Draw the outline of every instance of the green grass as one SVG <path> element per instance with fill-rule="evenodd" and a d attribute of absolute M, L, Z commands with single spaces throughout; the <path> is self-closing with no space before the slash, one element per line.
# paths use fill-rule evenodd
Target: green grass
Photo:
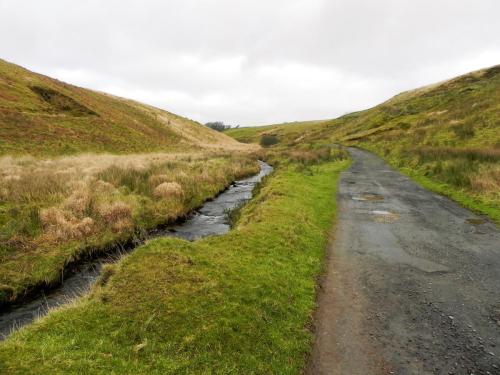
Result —
<path fill-rule="evenodd" d="M 339 143 L 365 148 L 377 154 L 402 171 L 410 171 L 414 180 L 435 191 L 446 195 L 467 207 L 488 216 L 498 223 L 500 215 L 500 65 L 467 74 L 448 81 L 403 93 L 371 109 L 349 114 L 333 120 L 311 123 L 306 122 L 289 125 L 270 125 L 261 127 L 230 130 L 228 134 L 241 141 L 258 143 L 265 134 L 272 134 L 279 138 L 279 143 L 269 148 L 293 147 L 307 147 L 311 145 Z"/>
<path fill-rule="evenodd" d="M 81 88 L 32 72 L 0 59 L 0 155 L 16 155 L 27 154 L 39 156 L 56 156 L 86 152 L 108 152 L 124 154 L 159 151 L 184 151 L 210 147 L 238 147 L 237 143 L 225 135 L 210 129 L 196 122 L 144 104 Z"/>
<path fill-rule="evenodd" d="M 311 133 L 315 132 L 317 128 L 322 126 L 325 121 L 307 121 L 303 122 L 298 122 L 252 127 L 243 127 L 226 130 L 224 133 L 234 138 L 240 142 L 247 143 L 260 143 L 263 137 L 267 135 L 276 136 L 278 140 L 277 146 L 295 146 L 300 145 L 302 139 L 311 139 Z M 316 144 L 318 141 L 316 138 L 315 140 Z"/>
<path fill-rule="evenodd" d="M 255 147 L 244 145 L 225 135 L 208 128 L 196 122 L 141 103 L 77 87 L 30 71 L 0 59 L 0 303 L 15 300 L 29 290 L 58 280 L 65 264 L 85 254 L 128 239 L 134 234 L 181 217 L 228 185 L 233 179 L 256 171 L 257 165 L 249 154 Z M 182 184 L 182 197 L 161 197 L 153 191 L 161 182 Z M 233 151 L 241 151 L 248 167 L 240 170 Z M 155 176 L 165 178 L 154 183 L 148 178 Z M 117 164 L 105 167 L 113 157 Z M 200 161 L 200 154 L 206 160 Z M 182 161 L 173 160 L 178 156 Z"/>
<path fill-rule="evenodd" d="M 310 348 L 312 334 L 307 327 L 315 304 L 316 279 L 321 270 L 325 246 L 336 208 L 336 188 L 339 172 L 348 166 L 347 160 L 305 166 L 295 163 L 283 163 L 263 185 L 254 199 L 242 209 L 236 228 L 224 236 L 209 238 L 192 243 L 175 239 L 157 239 L 140 248 L 106 272 L 110 276 L 105 286 L 96 287 L 91 295 L 40 320 L 14 334 L 0 345 L 0 373 L 13 374 L 35 373 L 40 374 L 68 373 L 171 374 L 300 374 Z"/>
<path fill-rule="evenodd" d="M 489 199 L 479 195 L 475 196 L 465 191 L 456 188 L 445 183 L 438 182 L 410 168 L 403 167 L 399 169 L 406 175 L 422 186 L 436 193 L 446 196 L 477 213 L 485 215 L 492 219 L 496 223 L 500 225 L 500 211 L 498 208 L 498 202 L 494 199 Z"/>

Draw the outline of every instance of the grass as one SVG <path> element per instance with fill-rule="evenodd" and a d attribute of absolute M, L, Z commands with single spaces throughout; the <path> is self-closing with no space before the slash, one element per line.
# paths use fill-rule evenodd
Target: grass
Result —
<path fill-rule="evenodd" d="M 447 184 L 438 182 L 418 172 L 416 172 L 412 169 L 403 167 L 400 170 L 422 186 L 432 191 L 446 196 L 466 207 L 476 212 L 487 216 L 500 225 L 500 211 L 497 203 L 494 198 L 491 200 L 486 197 L 478 195 L 474 196 Z"/>
<path fill-rule="evenodd" d="M 400 94 L 382 104 L 368 110 L 352 113 L 333 120 L 236 129 L 225 132 L 243 142 L 257 142 L 268 134 L 278 137 L 279 143 L 269 148 L 302 147 L 309 144 L 326 145 L 337 143 L 365 148 L 381 156 L 392 165 L 408 173 L 418 182 L 435 191 L 448 196 L 467 207 L 488 216 L 499 224 L 500 210 L 500 65 L 470 73 L 448 81 Z"/>
<path fill-rule="evenodd" d="M 259 143 L 269 137 L 275 138 L 279 141 L 273 144 L 284 146 L 288 146 L 292 147 L 300 144 L 302 140 L 313 138 L 310 134 L 315 132 L 317 128 L 322 126 L 325 121 L 306 121 L 304 122 L 297 122 L 280 124 L 254 127 L 247 127 L 233 128 L 225 131 L 224 133 L 236 139 L 240 142 L 247 143 Z M 316 144 L 319 139 L 315 139 Z"/>
<path fill-rule="evenodd" d="M 248 153 L 258 146 L 244 145 L 221 133 L 212 130 L 196 122 L 144 104 L 81 88 L 32 72 L 0 59 L 0 304 L 17 299 L 29 290 L 58 280 L 64 265 L 85 254 L 128 239 L 160 224 L 174 220 L 213 196 L 236 178 L 256 172 L 257 164 Z M 236 151 L 244 156 L 238 157 Z"/>
<path fill-rule="evenodd" d="M 196 122 L 147 105 L 70 85 L 48 77 L 34 73 L 0 59 L 0 155 L 31 155 L 49 157 L 84 153 L 118 153 L 123 154 L 173 151 L 178 152 L 195 151 L 201 149 L 226 149 L 243 150 L 249 147 L 235 142 L 232 138 L 208 128 Z"/>
<path fill-rule="evenodd" d="M 48 159 L 3 157 L 0 161 L 0 303 L 16 300 L 32 288 L 57 281 L 65 264 L 84 255 L 115 243 L 125 241 L 159 225 L 174 221 L 214 196 L 234 180 L 258 172 L 258 167 L 254 156 L 205 151 L 197 153 L 178 154 L 168 153 L 125 155 L 85 155 Z"/>
<path fill-rule="evenodd" d="M 316 278 L 321 270 L 325 246 L 336 208 L 336 185 L 340 171 L 347 167 L 348 161 L 327 161 L 308 159 L 304 162 L 290 160 L 273 151 L 270 156 L 281 160 L 274 175 L 267 179 L 254 199 L 241 210 L 235 229 L 223 236 L 209 238 L 192 243 L 176 239 L 156 239 L 139 248 L 108 271 L 106 285 L 97 285 L 89 296 L 56 311 L 14 334 L 0 345 L 0 372 L 8 374 L 36 373 L 41 374 L 65 373 L 176 374 L 298 374 L 303 370 L 312 335 L 308 328 L 315 303 Z"/>

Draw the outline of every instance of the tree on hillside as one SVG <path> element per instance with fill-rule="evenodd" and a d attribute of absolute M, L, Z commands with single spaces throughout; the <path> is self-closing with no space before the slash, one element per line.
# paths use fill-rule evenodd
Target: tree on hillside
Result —
<path fill-rule="evenodd" d="M 231 125 L 226 125 L 221 121 L 218 121 L 214 122 L 209 122 L 204 125 L 214 130 L 222 132 L 223 131 L 231 128 Z"/>

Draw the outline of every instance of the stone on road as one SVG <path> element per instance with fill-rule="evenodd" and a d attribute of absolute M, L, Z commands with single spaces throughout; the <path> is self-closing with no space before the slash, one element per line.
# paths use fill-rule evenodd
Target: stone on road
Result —
<path fill-rule="evenodd" d="M 356 149 L 350 149 L 354 164 L 341 177 L 339 189 L 339 211 L 338 220 L 328 252 L 327 268 L 318 299 L 319 306 L 315 316 L 315 341 L 312 355 L 306 372 L 310 374 L 468 374 L 500 374 L 500 232 L 496 226 L 445 198 L 423 189 L 370 153 Z"/>

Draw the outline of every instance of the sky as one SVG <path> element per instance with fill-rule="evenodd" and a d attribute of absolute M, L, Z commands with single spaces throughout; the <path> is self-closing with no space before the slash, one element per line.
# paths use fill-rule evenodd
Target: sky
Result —
<path fill-rule="evenodd" d="M 294 121 L 334 118 L 349 112 L 371 107 L 402 91 L 450 78 L 477 69 L 500 64 L 500 1 L 496 0 L 240 0 L 43 0 L 0 0 L 0 58 L 70 83 L 141 101 L 201 122 L 220 121 L 233 125 L 249 126 Z"/>

